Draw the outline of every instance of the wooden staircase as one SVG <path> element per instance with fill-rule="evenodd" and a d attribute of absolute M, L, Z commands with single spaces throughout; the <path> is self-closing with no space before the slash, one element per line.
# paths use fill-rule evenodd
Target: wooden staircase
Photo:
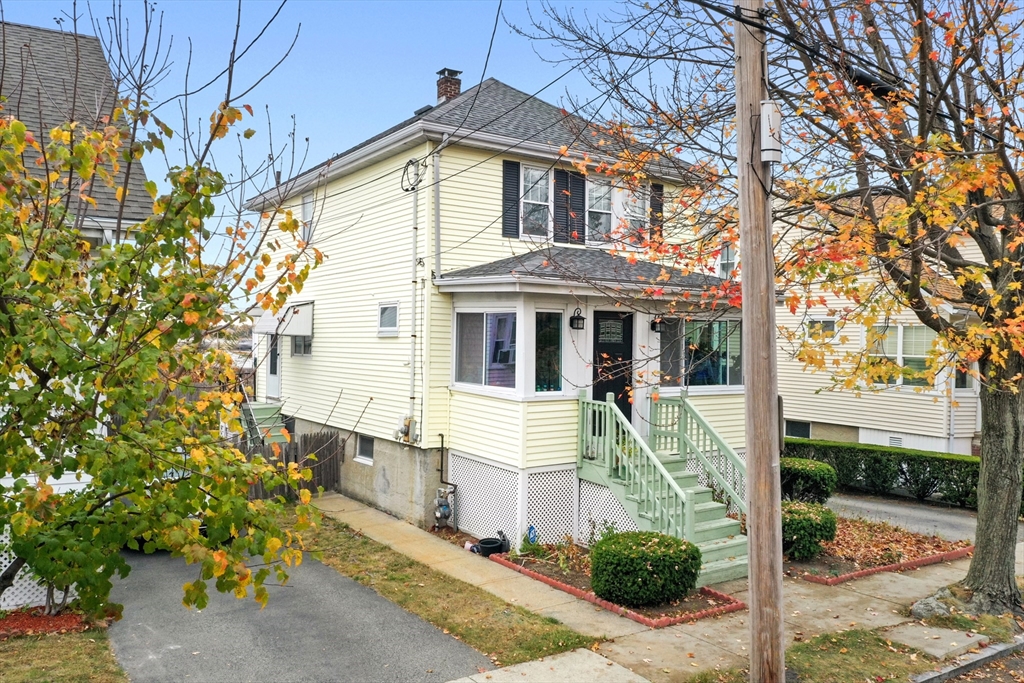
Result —
<path fill-rule="evenodd" d="M 654 451 L 639 435 L 614 403 L 614 397 L 610 394 L 606 402 L 592 401 L 582 398 L 580 408 L 578 471 L 580 478 L 607 487 L 641 530 L 661 532 L 683 538 L 693 543 L 701 550 L 703 563 L 697 585 L 708 585 L 747 576 L 747 539 L 740 531 L 740 521 L 726 516 L 731 508 L 744 513 L 747 507 L 726 475 L 716 472 L 705 472 L 705 478 L 713 482 L 718 492 L 700 483 L 700 475 L 693 471 L 695 463 L 702 467 L 713 460 L 704 453 L 695 454 L 694 427 L 711 429 L 701 417 L 698 423 L 693 418 L 695 410 L 682 399 L 679 407 L 686 429 L 675 428 L 682 446 L 677 450 Z M 707 443 L 729 447 L 715 434 L 716 439 L 706 439 Z M 732 456 L 742 468 L 742 461 L 732 452 Z M 715 500 L 716 495 L 726 497 L 726 501 Z M 716 450 L 713 457 L 721 457 L 721 452 Z M 662 446 L 669 444 L 662 437 Z"/>
<path fill-rule="evenodd" d="M 258 403 L 246 401 L 243 407 L 243 416 L 245 424 L 245 445 L 247 451 L 257 450 L 266 445 L 277 443 L 284 443 L 288 441 L 287 437 L 283 434 L 284 424 L 280 404 L 270 403 Z"/>

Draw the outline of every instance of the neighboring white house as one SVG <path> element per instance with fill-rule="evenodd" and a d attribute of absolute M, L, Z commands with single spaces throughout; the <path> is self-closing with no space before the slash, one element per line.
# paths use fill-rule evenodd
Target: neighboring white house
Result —
<path fill-rule="evenodd" d="M 744 447 L 739 311 L 707 313 L 679 304 L 692 321 L 667 318 L 667 301 L 704 292 L 718 278 L 683 273 L 628 256 L 630 236 L 672 230 L 661 218 L 677 177 L 654 178 L 633 192 L 597 173 L 582 175 L 562 154 L 575 145 L 585 125 L 557 108 L 491 78 L 463 94 L 456 70 L 439 71 L 437 104 L 253 200 L 249 207 L 263 211 L 282 205 L 301 218 L 304 239 L 327 256 L 277 318 L 266 314 L 256 325 L 256 402 L 276 404 L 298 434 L 330 428 L 353 436 L 342 470 L 342 492 L 424 526 L 431 524 L 441 471 L 455 485 L 458 525 L 476 535 L 493 535 L 500 529 L 516 540 L 533 525 L 547 541 L 570 535 L 586 540 L 590 523 L 613 520 L 619 528 L 657 526 L 682 532 L 682 489 L 695 491 L 695 539 L 705 546 L 707 581 L 745 574 L 746 541 L 707 488 L 681 469 L 686 460 L 663 452 L 655 475 L 613 470 L 638 452 L 651 453 L 651 425 L 653 397 L 668 407 L 689 385 L 687 407 L 704 415 L 706 454 L 722 457 Z M 647 477 L 663 477 L 668 466 L 678 510 L 646 499 Z M 675 430 L 700 420 L 668 418 L 668 408 L 659 414 L 669 444 Z M 614 393 L 618 418 L 601 402 Z M 704 483 L 717 475 L 700 471 Z M 665 292 L 651 295 L 652 282 Z M 614 444 L 609 425 L 618 425 Z"/>
<path fill-rule="evenodd" d="M 0 33 L 0 65 L 4 115 L 20 119 L 40 140 L 45 139 L 51 129 L 72 120 L 90 130 L 106 125 L 118 102 L 118 88 L 98 37 L 4 22 Z M 125 239 L 125 234 L 116 235 L 117 227 L 133 225 L 151 215 L 151 204 L 145 188 L 146 176 L 142 168 L 136 164 L 121 203 L 115 199 L 115 190 L 97 181 L 88 193 L 96 200 L 95 207 L 80 199 L 72 208 L 75 229 L 94 246 Z M 39 586 L 26 567 L 17 577 L 15 585 L 4 593 L 0 609 L 44 603 L 46 590 Z M 56 494 L 80 488 L 89 480 L 87 474 L 71 472 L 50 482 Z M 12 559 L 4 548 L 6 531 L 0 526 L 0 572 Z M 38 153 L 29 148 L 25 152 L 26 169 L 34 168 Z M 15 481 L 5 472 L 0 472 L 0 491 Z M 123 185 L 123 174 L 117 178 Z"/>

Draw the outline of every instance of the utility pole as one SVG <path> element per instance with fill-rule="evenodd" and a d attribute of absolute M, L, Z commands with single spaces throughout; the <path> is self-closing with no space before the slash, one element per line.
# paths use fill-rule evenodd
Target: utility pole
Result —
<path fill-rule="evenodd" d="M 770 166 L 761 159 L 761 103 L 766 97 L 765 33 L 758 26 L 763 20 L 763 0 L 738 0 L 736 10 L 746 22 L 734 21 L 739 230 L 742 267 L 742 343 L 745 404 L 749 562 L 750 607 L 750 683 L 783 683 L 785 675 L 782 606 L 781 496 L 779 474 L 779 420 L 776 359 L 775 276 L 769 200 Z"/>

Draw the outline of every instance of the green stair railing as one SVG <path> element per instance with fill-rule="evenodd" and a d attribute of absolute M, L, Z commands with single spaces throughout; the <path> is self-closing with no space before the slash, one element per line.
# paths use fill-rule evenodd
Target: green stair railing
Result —
<path fill-rule="evenodd" d="M 746 464 L 684 395 L 677 397 L 661 397 L 651 402 L 651 445 L 654 451 L 676 455 L 687 460 L 688 470 L 695 471 L 691 465 L 696 465 L 704 474 L 709 486 L 725 498 L 731 511 L 746 513 Z"/>
<path fill-rule="evenodd" d="M 608 393 L 605 403 L 580 397 L 578 466 L 582 467 L 584 462 L 590 462 L 602 469 L 608 479 L 624 486 L 628 498 L 637 504 L 640 516 L 650 521 L 653 530 L 689 540 L 694 537 L 695 512 L 694 495 L 692 491 L 682 489 L 677 482 L 615 404 L 614 394 Z"/>

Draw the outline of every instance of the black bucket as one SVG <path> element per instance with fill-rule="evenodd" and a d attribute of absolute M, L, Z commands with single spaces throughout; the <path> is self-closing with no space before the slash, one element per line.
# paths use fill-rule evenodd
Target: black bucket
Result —
<path fill-rule="evenodd" d="M 486 558 L 492 554 L 503 552 L 503 541 L 497 538 L 484 538 L 479 540 L 478 544 L 480 548 L 480 554 Z"/>

